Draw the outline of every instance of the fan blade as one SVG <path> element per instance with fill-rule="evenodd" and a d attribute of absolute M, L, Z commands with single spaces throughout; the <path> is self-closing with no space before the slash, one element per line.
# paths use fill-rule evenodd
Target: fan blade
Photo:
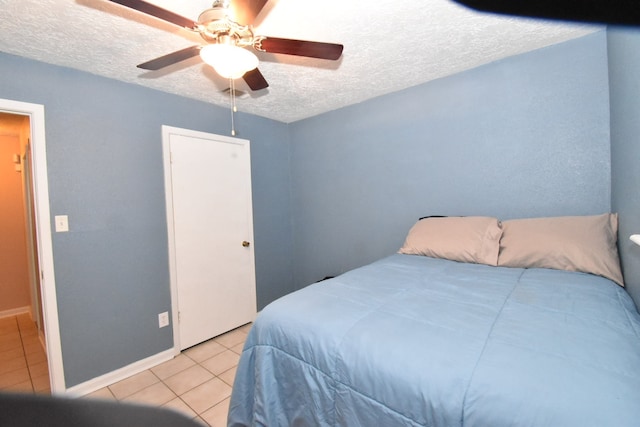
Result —
<path fill-rule="evenodd" d="M 269 0 L 233 0 L 230 4 L 230 15 L 231 19 L 243 25 L 251 25 Z"/>
<path fill-rule="evenodd" d="M 474 9 L 487 12 L 543 18 L 576 21 L 629 25 L 640 25 L 640 7 L 636 1 L 622 0 L 548 0 L 526 1 L 500 0 L 454 0 L 459 3 Z"/>
<path fill-rule="evenodd" d="M 255 69 L 247 72 L 242 76 L 244 80 L 250 88 L 254 91 L 260 90 L 269 87 L 268 83 L 260 71 L 256 67 Z"/>
<path fill-rule="evenodd" d="M 343 49 L 343 45 L 337 44 L 288 39 L 278 38 L 266 37 L 256 43 L 256 49 L 271 53 L 277 53 L 332 60 L 338 60 L 342 54 Z"/>
<path fill-rule="evenodd" d="M 185 28 L 192 29 L 197 25 L 194 21 L 172 12 L 141 0 L 108 0 L 110 1 L 130 8 L 144 13 L 166 21 Z"/>
<path fill-rule="evenodd" d="M 163 68 L 199 55 L 201 47 L 196 45 L 162 56 L 136 66 L 142 69 L 155 71 Z"/>

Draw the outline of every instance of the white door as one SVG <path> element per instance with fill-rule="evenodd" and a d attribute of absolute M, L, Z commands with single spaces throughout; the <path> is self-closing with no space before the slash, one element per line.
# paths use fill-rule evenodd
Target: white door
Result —
<path fill-rule="evenodd" d="M 255 277 L 249 141 L 163 126 L 163 140 L 165 155 L 165 181 L 167 185 L 167 207 L 171 265 L 174 311 L 174 332 L 180 351 L 254 320 L 256 313 Z"/>

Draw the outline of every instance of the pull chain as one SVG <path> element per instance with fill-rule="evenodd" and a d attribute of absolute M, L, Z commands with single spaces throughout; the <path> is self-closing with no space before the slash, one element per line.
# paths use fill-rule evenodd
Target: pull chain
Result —
<path fill-rule="evenodd" d="M 235 85 L 235 80 L 231 78 L 229 80 L 230 85 L 230 89 L 229 93 L 230 95 L 231 117 L 231 135 L 235 137 L 236 133 L 235 130 L 234 115 L 237 110 L 236 104 Z"/>

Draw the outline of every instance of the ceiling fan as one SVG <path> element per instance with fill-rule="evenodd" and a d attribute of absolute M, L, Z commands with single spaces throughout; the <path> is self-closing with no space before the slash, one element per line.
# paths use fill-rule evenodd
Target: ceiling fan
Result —
<path fill-rule="evenodd" d="M 199 55 L 223 77 L 233 79 L 242 77 L 252 91 L 268 88 L 268 83 L 258 68 L 258 59 L 247 47 L 263 52 L 292 55 L 330 60 L 338 60 L 342 54 L 343 45 L 338 44 L 270 37 L 254 34 L 251 24 L 269 0 L 214 0 L 212 7 L 202 12 L 196 22 L 153 4 L 140 0 L 108 0 L 155 17 L 197 33 L 207 42 L 203 45 L 195 45 L 154 59 L 138 65 L 137 67 L 146 70 L 158 70 Z"/>

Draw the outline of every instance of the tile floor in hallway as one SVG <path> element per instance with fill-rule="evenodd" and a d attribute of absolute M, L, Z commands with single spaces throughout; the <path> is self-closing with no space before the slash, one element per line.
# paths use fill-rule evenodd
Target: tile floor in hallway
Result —
<path fill-rule="evenodd" d="M 226 426 L 226 419 L 231 391 L 236 369 L 251 323 L 186 350 L 171 360 L 94 392 L 81 398 L 95 398 L 167 407 L 181 412 L 207 426 L 218 427 Z M 49 393 L 48 371 L 41 369 L 47 366 L 45 354 L 40 345 L 41 355 L 37 353 L 34 339 L 38 337 L 29 314 L 0 318 L 0 391 Z M 24 331 L 24 338 L 20 335 Z"/>
<path fill-rule="evenodd" d="M 50 394 L 50 389 L 47 357 L 39 338 L 37 328 L 29 313 L 18 314 L 18 315 L 0 318 L 0 391 L 21 392 L 32 392 Z"/>

